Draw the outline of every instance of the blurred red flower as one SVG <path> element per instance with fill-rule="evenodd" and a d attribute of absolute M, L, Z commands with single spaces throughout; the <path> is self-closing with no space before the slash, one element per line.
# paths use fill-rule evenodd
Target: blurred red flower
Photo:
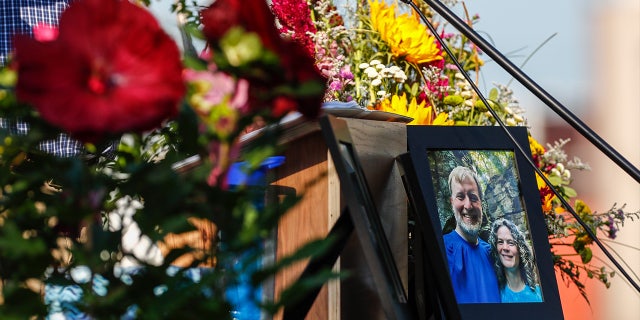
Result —
<path fill-rule="evenodd" d="M 282 38 L 275 24 L 275 17 L 264 0 L 218 0 L 200 13 L 204 34 L 208 41 L 214 48 L 229 30 L 236 26 L 242 26 L 246 32 L 254 32 L 259 36 L 264 47 L 279 57 L 279 66 L 277 70 L 270 70 L 268 79 L 246 77 L 250 84 L 250 108 L 254 111 L 264 108 L 269 108 L 273 117 L 281 117 L 292 111 L 298 111 L 309 118 L 315 118 L 319 113 L 326 84 L 326 80 L 316 67 L 314 59 L 309 56 L 301 44 Z M 272 94 L 276 87 L 287 87 L 291 90 L 277 90 L 279 94 Z"/>
<path fill-rule="evenodd" d="M 263 45 L 272 51 L 277 52 L 282 41 L 275 25 L 274 18 L 265 0 L 217 0 L 212 4 L 200 13 L 204 35 L 210 43 L 217 43 L 232 27 L 241 26 L 247 31 L 257 33 L 261 39 Z"/>
<path fill-rule="evenodd" d="M 47 41 L 55 40 L 58 35 L 58 27 L 44 23 L 37 23 L 33 28 L 33 34 L 35 39 L 42 42 Z"/>
<path fill-rule="evenodd" d="M 15 40 L 15 59 L 18 65 L 18 80 L 16 92 L 19 99 L 32 104 L 45 120 L 83 141 L 95 142 L 109 135 L 132 131 L 140 132 L 156 128 L 165 120 L 177 115 L 179 103 L 185 92 L 182 74 L 181 56 L 176 44 L 161 28 L 155 19 L 148 11 L 127 1 L 111 0 L 86 0 L 74 2 L 61 14 L 58 37 L 43 42 L 24 36 L 18 36 Z"/>

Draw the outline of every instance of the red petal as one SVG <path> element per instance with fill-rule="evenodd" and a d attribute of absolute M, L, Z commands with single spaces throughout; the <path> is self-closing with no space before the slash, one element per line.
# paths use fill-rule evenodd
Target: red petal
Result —
<path fill-rule="evenodd" d="M 44 43 L 20 37 L 16 42 L 16 58 L 19 76 L 16 90 L 19 99 L 34 105 L 44 119 L 85 141 L 110 134 L 131 131 L 145 131 L 159 126 L 163 121 L 176 115 L 178 111 L 178 104 L 185 92 L 182 76 L 180 53 L 174 41 L 163 31 L 150 13 L 144 9 L 125 1 L 111 0 L 86 0 L 73 3 L 60 17 L 60 33 L 57 40 Z"/>

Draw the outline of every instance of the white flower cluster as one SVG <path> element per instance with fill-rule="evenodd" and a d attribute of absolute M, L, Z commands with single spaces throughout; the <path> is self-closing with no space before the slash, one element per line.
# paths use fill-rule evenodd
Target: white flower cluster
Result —
<path fill-rule="evenodd" d="M 564 150 L 566 144 L 572 140 L 570 139 L 561 139 L 556 141 L 552 144 L 547 143 L 547 149 L 543 156 L 546 163 L 554 164 L 558 165 L 559 164 L 566 163 L 566 169 L 564 165 L 560 168 L 558 173 L 562 174 L 566 170 L 591 170 L 590 166 L 586 163 L 582 162 L 581 158 L 575 157 L 569 161 L 567 154 Z"/>
<path fill-rule="evenodd" d="M 498 114 L 503 122 L 509 126 L 527 126 L 527 121 L 523 116 L 524 110 L 519 106 L 519 102 L 513 97 L 513 91 L 506 86 L 496 84 L 496 88 L 492 90 L 486 98 L 490 108 Z M 484 111 L 484 118 L 487 122 L 486 123 L 480 122 L 481 125 L 489 125 L 493 124 L 493 115 L 474 91 L 472 86 L 466 79 L 462 73 L 459 72 L 454 75 L 454 95 L 460 96 L 463 100 L 462 104 L 453 109 L 452 113 L 471 111 L 474 107 Z"/>
<path fill-rule="evenodd" d="M 430 100 L 434 101 L 438 100 L 442 97 L 447 94 L 449 90 L 448 81 L 445 81 L 448 79 L 446 75 L 442 73 L 442 70 L 436 66 L 430 65 L 422 68 L 422 72 L 427 84 L 429 84 L 433 87 L 429 88 L 426 84 L 422 89 L 426 94 Z"/>
<path fill-rule="evenodd" d="M 366 80 L 369 80 L 372 87 L 379 87 L 386 83 L 386 80 L 392 80 L 399 84 L 404 83 L 407 79 L 405 72 L 395 65 L 392 65 L 388 67 L 383 64 L 378 60 L 374 59 L 368 63 L 363 63 L 358 66 L 363 71 L 366 76 Z M 388 91 L 383 89 L 376 92 L 376 96 L 382 98 L 387 97 Z"/>
<path fill-rule="evenodd" d="M 498 103 L 502 106 L 504 106 L 503 110 L 504 110 L 506 114 L 505 117 L 507 125 L 512 126 L 526 126 L 526 119 L 522 115 L 525 110 L 520 107 L 518 100 L 514 98 L 513 92 L 509 87 L 504 85 L 496 84 L 499 93 L 498 98 Z"/>
<path fill-rule="evenodd" d="M 454 118 L 454 115 L 458 114 L 462 114 L 466 113 L 472 109 L 473 105 L 473 100 L 474 94 L 473 89 L 469 83 L 464 76 L 464 75 L 459 72 L 454 74 L 452 87 L 453 91 L 449 95 L 455 96 L 459 96 L 463 99 L 462 103 L 451 108 L 446 111 L 449 113 L 449 118 Z"/>
<path fill-rule="evenodd" d="M 473 89 L 462 73 L 458 72 L 454 75 L 455 83 L 454 81 L 455 94 L 461 96 L 464 100 L 463 104 L 467 107 L 471 108 L 473 106 L 473 102 L 472 98 L 474 97 L 474 93 Z"/>
<path fill-rule="evenodd" d="M 360 64 L 359 68 L 364 70 L 364 72 L 367 76 L 372 81 L 372 85 L 377 86 L 381 85 L 383 79 L 388 79 L 392 78 L 396 82 L 402 83 L 407 80 L 407 76 L 399 67 L 394 65 L 387 67 L 378 60 L 373 60 L 369 63 L 364 63 Z"/>
<path fill-rule="evenodd" d="M 562 163 L 558 163 L 551 171 L 550 173 L 559 177 L 563 179 L 563 180 L 570 181 L 571 177 L 571 173 L 570 170 L 566 169 Z"/>

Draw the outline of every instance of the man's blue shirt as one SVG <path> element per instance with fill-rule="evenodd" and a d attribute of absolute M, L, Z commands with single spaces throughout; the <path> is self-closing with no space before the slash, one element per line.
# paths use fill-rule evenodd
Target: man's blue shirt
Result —
<path fill-rule="evenodd" d="M 498 282 L 493 266 L 493 262 L 490 254 L 491 246 L 485 241 L 479 238 L 477 245 L 470 244 L 461 237 L 455 230 L 443 236 L 451 280 L 458 303 L 501 303 Z"/>

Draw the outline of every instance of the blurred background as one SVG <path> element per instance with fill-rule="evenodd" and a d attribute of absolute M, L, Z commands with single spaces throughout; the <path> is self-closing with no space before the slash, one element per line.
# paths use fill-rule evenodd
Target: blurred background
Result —
<path fill-rule="evenodd" d="M 527 1 L 493 0 L 467 0 L 469 14 L 480 14 L 480 20 L 475 29 L 519 67 L 533 53 L 521 70 L 566 107 L 637 168 L 640 168 L 640 45 L 640 0 L 595 1 L 591 0 L 549 0 Z M 638 211 L 640 207 L 640 185 L 544 104 L 515 81 L 510 84 L 526 113 L 535 138 L 543 144 L 570 137 L 566 150 L 570 158 L 577 156 L 590 165 L 591 171 L 572 172 L 578 197 L 587 202 L 593 211 L 604 212 L 614 204 L 625 205 L 628 211 Z M 640 319 L 640 294 L 618 273 L 613 279 L 609 289 L 596 280 L 585 280 L 591 304 L 587 304 L 577 291 L 558 281 L 566 319 Z M 615 241 L 607 241 L 611 251 L 619 253 L 626 269 L 638 284 L 640 270 L 640 221 L 627 221 Z M 483 70 L 485 82 L 507 84 L 512 77 L 489 60 Z M 594 252 L 594 262 L 615 268 L 601 252 Z"/>
<path fill-rule="evenodd" d="M 474 28 L 539 85 L 579 118 L 638 169 L 640 162 L 640 0 L 549 0 L 527 1 L 499 0 L 466 0 L 469 15 L 478 14 L 481 20 Z M 534 136 L 544 145 L 559 139 L 572 139 L 565 148 L 571 160 L 575 155 L 590 165 L 592 171 L 572 172 L 575 180 L 573 185 L 582 199 L 596 212 L 606 211 L 612 206 L 626 204 L 627 211 L 638 211 L 640 207 L 640 185 L 537 98 L 530 93 L 507 73 L 485 56 L 486 62 L 480 89 L 486 89 L 491 83 L 510 84 L 526 113 Z M 612 284 L 609 290 L 597 280 L 585 280 L 591 304 L 586 303 L 577 290 L 558 281 L 566 320 L 640 319 L 640 294 L 619 274 L 611 279 Z M 627 221 L 614 242 L 607 242 L 621 257 L 629 273 L 640 283 L 640 221 Z M 172 0 L 154 0 L 152 9 L 172 34 L 177 37 L 175 17 L 167 14 Z M 594 252 L 594 262 L 615 268 L 602 253 Z M 199 0 L 204 5 L 210 0 Z"/>

